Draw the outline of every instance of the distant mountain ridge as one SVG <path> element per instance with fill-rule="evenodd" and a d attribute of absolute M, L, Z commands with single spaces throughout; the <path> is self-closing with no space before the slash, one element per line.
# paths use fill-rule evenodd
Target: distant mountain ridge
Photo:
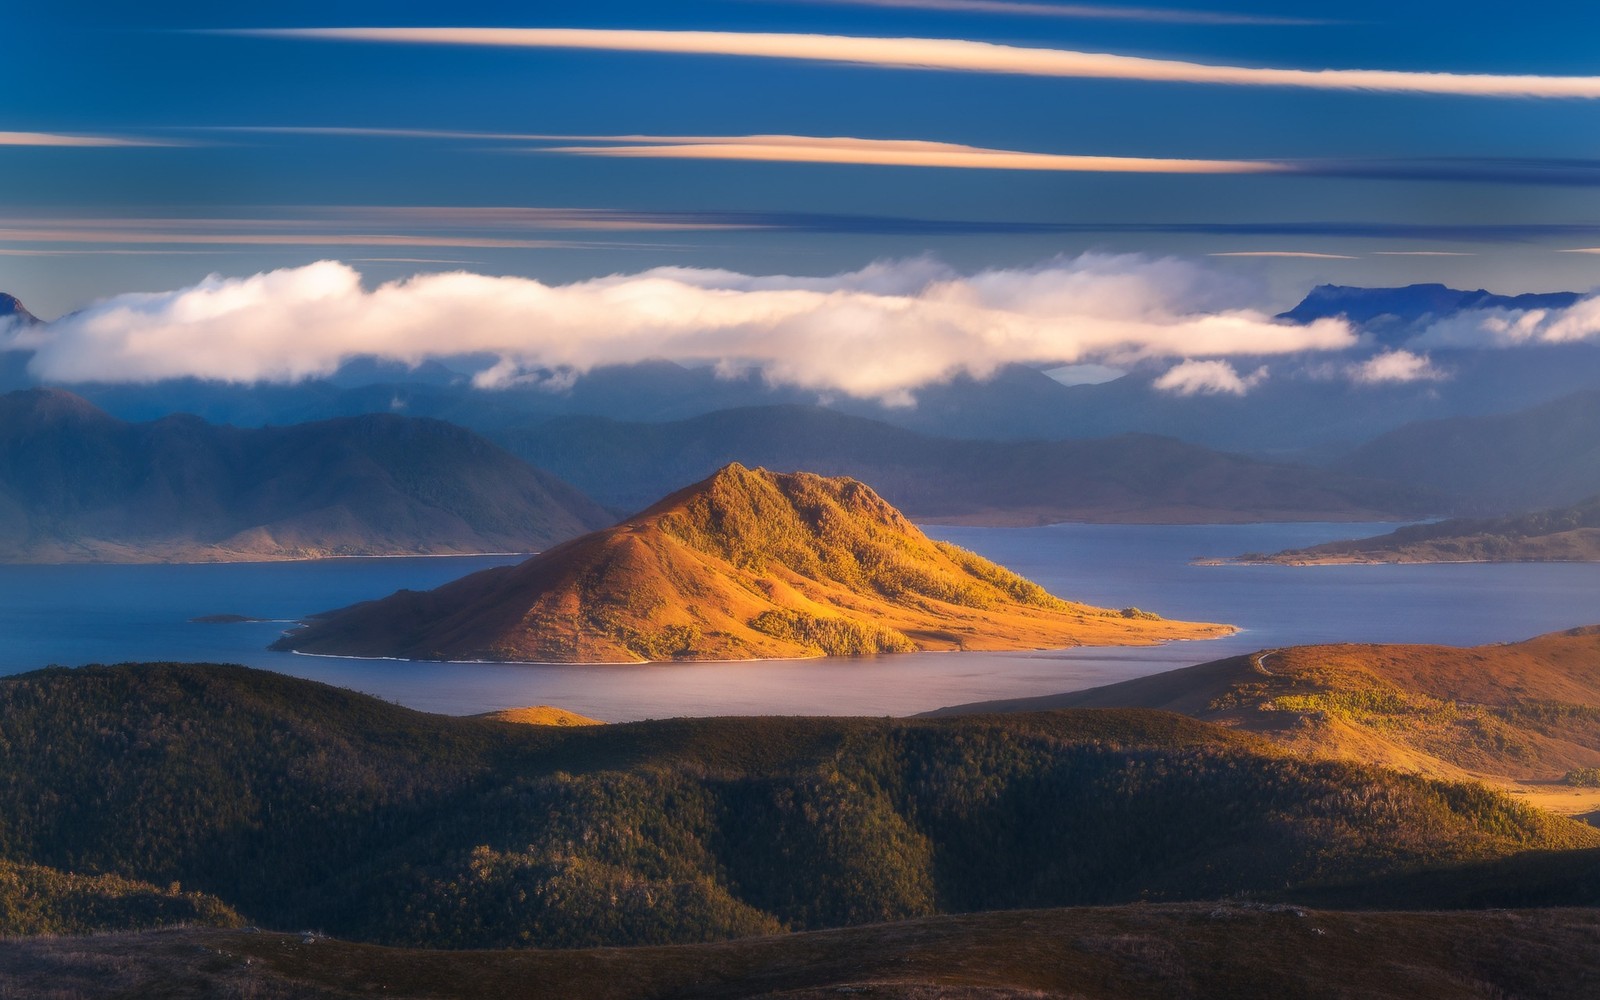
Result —
<path fill-rule="evenodd" d="M 1421 422 L 1396 429 L 1352 451 L 1329 466 L 1337 472 L 1411 484 L 1414 488 L 1454 497 L 1456 511 L 1496 514 L 1572 504 L 1600 492 L 1600 389 L 1577 392 L 1531 408 L 1499 414 Z"/>
<path fill-rule="evenodd" d="M 1436 282 L 1389 288 L 1373 288 L 1333 285 L 1318 285 L 1292 309 L 1279 314 L 1279 318 L 1305 324 L 1317 319 L 1343 316 L 1375 336 L 1380 342 L 1398 344 L 1421 332 L 1423 324 L 1469 310 L 1500 309 L 1512 311 L 1567 308 L 1583 297 L 1579 292 L 1526 293 L 1517 295 L 1500 295 L 1482 289 L 1461 291 Z"/>
<path fill-rule="evenodd" d="M 176 416 L 145 424 L 124 424 L 77 396 L 57 390 L 29 390 L 0 396 L 0 560 L 25 562 L 253 560 L 348 555 L 531 551 L 611 522 L 607 512 L 558 479 L 527 466 L 469 431 L 432 421 L 381 414 L 279 428 L 244 429 L 211 425 L 193 416 Z"/>
<path fill-rule="evenodd" d="M 753 470 L 734 464 L 612 528 L 574 540 L 515 566 L 481 571 L 426 593 L 406 591 L 317 617 L 305 628 L 288 634 L 276 647 L 314 653 L 425 659 L 597 662 L 810 657 L 933 649 L 1029 649 L 1088 644 L 1141 645 L 1172 638 L 1198 638 L 1229 633 L 1227 626 L 1166 621 L 1132 609 L 1122 613 L 1070 603 L 967 551 L 930 540 L 866 485 L 849 479 Z"/>
<path fill-rule="evenodd" d="M 1151 435 L 1127 434 L 1104 439 L 1053 441 L 989 441 L 939 438 L 818 407 L 771 406 L 734 409 L 666 423 L 625 423 L 590 417 L 564 417 L 495 435 L 506 447 L 536 466 L 549 469 L 602 502 L 624 509 L 637 509 L 661 495 L 701 479 L 728 462 L 775 468 L 795 468 L 865 480 L 906 515 L 925 521 L 1008 524 L 1084 521 L 1208 523 L 1283 520 L 1390 520 L 1439 511 L 1442 502 L 1425 491 L 1311 467 L 1266 462 Z"/>

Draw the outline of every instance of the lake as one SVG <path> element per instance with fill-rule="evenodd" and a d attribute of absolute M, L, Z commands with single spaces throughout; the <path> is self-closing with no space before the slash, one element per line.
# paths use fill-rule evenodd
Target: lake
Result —
<path fill-rule="evenodd" d="M 1390 530 L 1394 525 L 1262 524 L 1221 526 L 1061 525 L 1033 528 L 928 527 L 928 534 L 972 549 L 1071 599 L 1116 608 L 1134 605 L 1175 618 L 1228 622 L 1245 630 L 1229 638 L 1152 647 L 1012 653 L 930 653 L 829 660 L 603 666 L 433 663 L 317 657 L 266 651 L 285 623 L 199 624 L 189 619 L 217 613 L 287 620 L 405 589 L 427 589 L 479 568 L 516 561 L 514 557 L 346 559 L 311 562 L 167 566 L 0 566 L 0 673 L 15 673 L 50 664 L 162 660 L 242 663 L 364 691 L 417 709 L 461 715 L 519 705 L 554 704 L 608 721 L 727 714 L 905 715 L 960 703 L 1042 695 L 1089 687 L 1270 646 L 1337 641 L 1472 644 L 1517 640 L 1540 633 L 1600 621 L 1600 564 L 1468 564 L 1421 566 L 1194 566 L 1191 559 L 1301 546 Z"/>

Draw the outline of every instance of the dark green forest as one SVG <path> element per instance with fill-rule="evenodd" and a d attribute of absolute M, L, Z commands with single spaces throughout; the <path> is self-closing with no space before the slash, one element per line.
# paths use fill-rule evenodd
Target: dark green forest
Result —
<path fill-rule="evenodd" d="M 1600 847 L 1600 831 L 1536 811 L 1479 786 L 1447 784 L 1356 765 L 1295 759 L 1262 740 L 1163 712 L 1092 710 L 925 720 L 761 718 L 675 720 L 572 729 L 428 715 L 343 690 L 242 667 L 152 664 L 48 670 L 0 681 L 0 860 L 169 887 L 170 920 L 255 923 L 377 942 L 438 947 L 561 946 L 687 942 L 977 910 L 1279 893 L 1510 856 L 1520 851 Z"/>

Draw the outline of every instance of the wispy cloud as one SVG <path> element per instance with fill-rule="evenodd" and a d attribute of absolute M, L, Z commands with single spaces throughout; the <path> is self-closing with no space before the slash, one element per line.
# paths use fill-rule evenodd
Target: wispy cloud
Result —
<path fill-rule="evenodd" d="M 1451 257 L 1474 256 L 1472 253 L 1456 251 L 1417 250 L 1411 251 L 1371 251 L 1372 256 L 1406 256 L 1429 257 Z"/>
<path fill-rule="evenodd" d="M 1231 395 L 1242 396 L 1265 380 L 1269 374 L 1268 366 L 1260 366 L 1248 375 L 1243 376 L 1226 360 L 1185 360 L 1167 371 L 1151 384 L 1159 391 L 1181 396 L 1208 395 Z"/>
<path fill-rule="evenodd" d="M 839 6 L 860 6 L 956 13 L 1072 19 L 1107 20 L 1226 26 L 1313 26 L 1339 23 L 1327 20 L 1184 9 L 1093 4 L 1027 2 L 1023 0 L 788 0 L 794 2 Z"/>
<path fill-rule="evenodd" d="M 33 351 L 31 370 L 51 382 L 146 381 L 185 376 L 243 382 L 288 381 L 330 373 L 351 356 L 374 355 L 414 364 L 431 358 L 481 352 L 499 360 L 478 378 L 489 387 L 655 356 L 717 366 L 725 372 L 756 370 L 772 383 L 904 403 L 918 387 L 964 374 L 986 377 L 1007 363 L 1129 362 L 1148 357 L 1258 355 L 1346 348 L 1357 341 L 1346 321 L 1327 318 L 1303 325 L 1278 321 L 1250 305 L 1247 287 L 1191 262 L 1130 256 L 1088 255 L 1024 269 L 998 269 L 963 275 L 929 259 L 888 262 L 829 277 L 757 276 L 714 270 L 665 268 L 562 285 L 466 273 L 426 274 L 365 289 L 358 272 L 336 261 L 230 279 L 217 276 L 172 292 L 115 296 L 42 327 L 13 331 L 0 346 Z"/>
<path fill-rule="evenodd" d="M 1435 367 L 1427 354 L 1418 354 L 1405 350 L 1389 350 L 1348 367 L 1347 371 L 1352 381 L 1363 385 L 1400 384 L 1422 381 L 1439 381 L 1448 377 L 1447 373 Z"/>
<path fill-rule="evenodd" d="M 79 148 L 158 147 L 188 145 L 188 143 L 165 139 L 120 137 L 116 136 L 18 131 L 0 131 L 0 146 Z"/>
<path fill-rule="evenodd" d="M 1334 254 L 1321 252 L 1269 250 L 1259 251 L 1238 251 L 1216 252 L 1207 255 L 1214 257 L 1255 257 L 1278 258 L 1297 258 L 1327 260 L 1352 260 L 1360 258 L 1352 255 Z"/>
<path fill-rule="evenodd" d="M 890 38 L 805 34 L 562 28 L 445 27 L 229 28 L 220 33 L 330 41 L 572 49 L 750 57 L 896 68 L 1050 77 L 1136 80 L 1157 82 L 1280 87 L 1491 97 L 1554 98 L 1600 98 L 1600 77 L 1486 74 L 1357 69 L 1309 69 L 1238 66 L 1060 49 L 1025 47 L 960 39 Z"/>
<path fill-rule="evenodd" d="M 1553 309 L 1510 310 L 1501 308 L 1465 311 L 1438 320 L 1415 339 L 1414 344 L 1433 347 L 1502 348 L 1587 341 L 1600 338 L 1600 295 L 1590 295 L 1565 308 Z"/>
<path fill-rule="evenodd" d="M 492 144 L 488 148 L 612 157 L 677 158 L 981 169 L 1186 174 L 1266 174 L 1363 180 L 1600 187 L 1600 159 L 1489 157 L 1413 158 L 1250 158 L 1138 157 L 1089 153 L 1059 153 L 989 148 L 937 140 L 809 136 L 785 134 L 703 136 L 628 134 L 552 134 L 330 126 L 205 126 L 186 131 L 345 138 L 437 140 Z M 532 150 L 515 148 L 524 144 L 541 144 Z"/>
<path fill-rule="evenodd" d="M 595 141 L 616 142 L 620 145 L 554 146 L 541 151 L 599 157 L 736 160 L 774 162 L 1037 171 L 1178 174 L 1253 174 L 1286 172 L 1293 168 L 1272 161 L 1163 158 L 1042 153 L 986 148 L 945 142 L 781 135 L 754 135 L 746 136 L 622 136 L 588 137 Z"/>

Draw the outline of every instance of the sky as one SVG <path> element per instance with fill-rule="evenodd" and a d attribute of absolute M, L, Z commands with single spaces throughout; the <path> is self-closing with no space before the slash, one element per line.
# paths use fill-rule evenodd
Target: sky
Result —
<path fill-rule="evenodd" d="M 1600 287 L 1600 240 L 1600 9 L 1589 3 L 1176 0 L 1089 4 L 1015 0 L 725 0 L 721 2 L 451 3 L 61 3 L 7 11 L 0 108 L 0 285 L 46 319 L 122 293 L 163 293 L 287 270 L 298 293 L 355 295 L 412 277 L 462 272 L 558 287 L 616 275 L 701 274 L 679 285 L 720 295 L 761 276 L 840 276 L 889 261 L 904 274 L 931 260 L 983 292 L 987 274 L 1083 274 L 1116 259 L 1140 282 L 1166 257 L 1239 293 L 1217 308 L 1267 317 L 1318 283 L 1395 285 L 1426 280 L 1506 292 Z M 1093 360 L 1080 343 L 1058 359 Z"/>

